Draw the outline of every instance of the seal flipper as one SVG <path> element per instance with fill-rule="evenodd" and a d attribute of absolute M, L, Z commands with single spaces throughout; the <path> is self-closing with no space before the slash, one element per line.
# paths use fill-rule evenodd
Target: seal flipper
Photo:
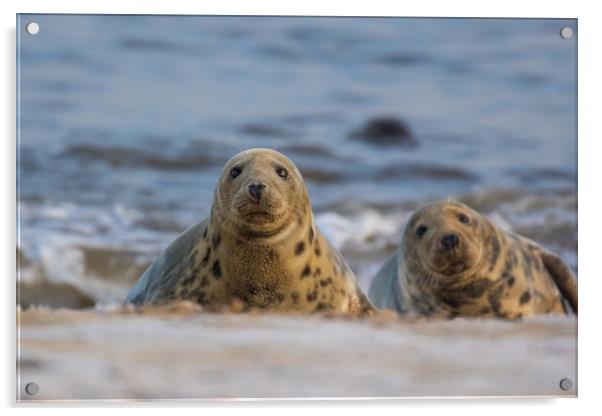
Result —
<path fill-rule="evenodd" d="M 347 285 L 351 288 L 353 293 L 349 303 L 350 307 L 350 311 L 353 315 L 364 316 L 372 316 L 376 310 L 376 309 L 369 299 L 362 291 L 353 272 L 340 252 L 333 246 L 331 242 L 324 237 L 324 240 L 329 250 L 337 263 L 338 263 L 342 270 L 344 278 L 346 279 Z"/>
<path fill-rule="evenodd" d="M 397 250 L 389 258 L 373 279 L 370 286 L 368 296 L 371 302 L 379 309 L 391 309 L 402 313 L 403 307 L 399 302 L 401 294 L 396 292 L 400 290 L 400 270 L 399 250 Z"/>
<path fill-rule="evenodd" d="M 358 286 L 356 289 L 356 295 L 352 299 L 350 303 L 350 312 L 354 315 L 362 317 L 367 316 L 373 316 L 377 310 L 372 304 L 368 298 L 363 294 Z"/>
<path fill-rule="evenodd" d="M 148 268 L 124 300 L 124 304 L 131 304 L 138 305 L 154 303 L 162 300 L 161 298 L 173 287 L 182 276 L 186 268 L 189 264 L 189 259 L 181 257 L 182 255 L 189 254 L 192 250 L 192 246 L 198 242 L 200 232 L 201 232 L 209 221 L 204 220 L 185 231 L 161 253 L 161 254 Z"/>
<path fill-rule="evenodd" d="M 575 314 L 578 312 L 578 299 L 577 280 L 567 264 L 557 255 L 546 250 L 541 249 L 540 254 L 541 258 L 545 267 L 556 284 L 563 296 L 568 302 Z"/>

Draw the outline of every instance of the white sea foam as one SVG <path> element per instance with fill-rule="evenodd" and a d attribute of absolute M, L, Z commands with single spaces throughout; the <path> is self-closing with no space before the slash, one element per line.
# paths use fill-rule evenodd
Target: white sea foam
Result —
<path fill-rule="evenodd" d="M 72 287 L 97 303 L 119 303 L 147 264 L 178 235 L 178 231 L 160 231 L 144 226 L 145 214 L 119 203 L 107 210 L 97 207 L 87 207 L 70 204 L 43 205 L 39 204 L 22 204 L 20 251 L 24 257 L 20 277 L 22 284 L 32 287 L 44 282 Z M 350 265 L 354 269 L 362 287 L 366 290 L 387 255 L 399 244 L 404 227 L 412 211 L 401 207 L 395 210 L 379 211 L 370 207 L 347 215 L 333 211 L 319 212 L 315 217 L 317 225 L 331 243 L 345 255 Z M 573 229 L 577 217 L 569 198 L 541 198 L 526 196 L 516 201 L 495 203 L 495 209 L 482 212 L 504 230 L 532 233 L 535 240 L 559 254 L 576 270 L 576 247 L 569 242 L 576 239 Z M 181 224 L 183 229 L 190 224 Z"/>
<path fill-rule="evenodd" d="M 72 204 L 45 205 L 22 203 L 21 208 L 21 232 L 19 247 L 22 257 L 19 278 L 23 288 L 34 287 L 45 282 L 54 285 L 64 285 L 71 287 L 96 302 L 121 302 L 131 284 L 132 273 L 136 272 L 177 235 L 177 233 L 159 232 L 138 226 L 136 222 L 143 218 L 142 213 L 119 204 L 106 211 L 99 207 L 76 206 Z M 116 269 L 115 261 L 111 257 L 119 257 L 124 252 L 132 252 L 130 263 Z M 86 253 L 101 250 L 100 264 L 90 265 L 86 264 Z M 115 272 L 117 276 L 107 276 L 106 271 Z"/>
<path fill-rule="evenodd" d="M 380 241 L 398 235 L 401 226 L 407 219 L 403 212 L 399 214 L 388 215 L 384 215 L 374 210 L 370 209 L 351 217 L 345 217 L 335 212 L 326 212 L 316 215 L 316 221 L 317 225 L 327 238 L 337 249 L 342 249 L 346 243 L 363 243 L 367 241 L 376 240 Z"/>

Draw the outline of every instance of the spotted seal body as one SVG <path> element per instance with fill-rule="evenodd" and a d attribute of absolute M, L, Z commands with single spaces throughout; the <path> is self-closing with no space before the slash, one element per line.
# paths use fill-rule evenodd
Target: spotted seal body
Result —
<path fill-rule="evenodd" d="M 315 224 L 305 184 L 296 166 L 282 154 L 268 149 L 251 149 L 237 155 L 226 164 L 216 187 L 210 217 L 188 229 L 169 246 L 146 271 L 124 302 L 136 304 L 155 304 L 178 300 L 192 300 L 204 305 L 226 305 L 239 298 L 248 306 L 270 310 L 307 312 L 324 311 L 359 314 L 373 309 L 359 288 L 354 275 L 342 257 L 328 242 Z"/>
<path fill-rule="evenodd" d="M 577 312 L 577 282 L 570 269 L 559 257 L 526 238 L 500 229 L 465 205 L 458 202 L 445 201 L 424 205 L 408 221 L 400 246 L 378 273 L 370 287 L 369 298 L 377 308 L 390 308 L 401 314 L 414 314 L 432 316 L 496 317 L 506 319 L 516 319 L 536 314 Z"/>

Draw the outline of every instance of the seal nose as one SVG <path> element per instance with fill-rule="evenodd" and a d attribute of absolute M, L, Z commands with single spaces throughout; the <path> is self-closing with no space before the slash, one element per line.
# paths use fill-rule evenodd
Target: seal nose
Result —
<path fill-rule="evenodd" d="M 453 234 L 450 234 L 445 236 L 441 239 L 441 243 L 444 248 L 450 250 L 458 246 L 459 242 L 459 239 L 457 235 Z"/>
<path fill-rule="evenodd" d="M 254 183 L 256 184 L 252 184 L 248 185 L 249 192 L 252 197 L 256 200 L 257 200 L 261 199 L 261 195 L 264 190 L 265 190 L 266 186 L 265 184 L 261 183 Z"/>

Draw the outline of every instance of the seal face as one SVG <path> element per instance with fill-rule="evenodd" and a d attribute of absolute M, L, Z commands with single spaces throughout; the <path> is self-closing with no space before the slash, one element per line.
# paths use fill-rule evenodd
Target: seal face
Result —
<path fill-rule="evenodd" d="M 565 313 L 569 311 L 563 301 L 568 302 L 573 310 L 577 314 L 577 282 L 570 269 L 561 259 L 530 240 L 512 233 L 505 232 L 464 204 L 451 201 L 442 201 L 425 205 L 412 215 L 407 224 L 400 246 L 379 272 L 371 284 L 369 297 L 376 307 L 393 309 L 401 313 L 413 313 L 424 315 L 483 317 L 514 319 L 541 313 Z"/>
<path fill-rule="evenodd" d="M 175 300 L 192 300 L 204 305 L 230 304 L 234 299 L 240 299 L 251 307 L 282 311 L 329 311 L 358 314 L 372 310 L 372 306 L 359 289 L 354 275 L 342 257 L 329 243 L 315 225 L 306 187 L 300 172 L 294 164 L 282 154 L 270 149 L 252 149 L 240 153 L 226 163 L 215 190 L 210 217 L 190 228 L 171 244 L 146 271 L 124 302 L 136 304 L 160 303 Z"/>

